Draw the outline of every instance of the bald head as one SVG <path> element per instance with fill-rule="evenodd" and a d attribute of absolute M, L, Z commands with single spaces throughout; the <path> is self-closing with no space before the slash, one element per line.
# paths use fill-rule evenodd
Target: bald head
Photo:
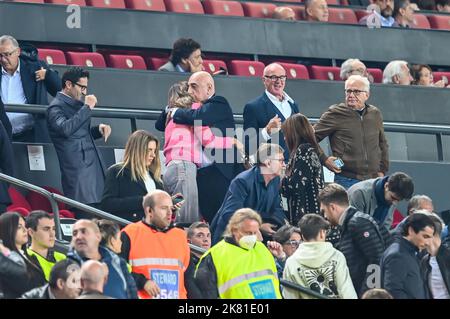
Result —
<path fill-rule="evenodd" d="M 286 71 L 281 65 L 276 63 L 273 63 L 266 66 L 264 70 L 263 83 L 267 91 L 281 101 L 283 100 L 284 90 L 286 82 Z"/>
<path fill-rule="evenodd" d="M 72 232 L 72 240 L 71 244 L 77 252 L 82 256 L 89 259 L 93 259 L 98 258 L 99 254 L 98 248 L 101 241 L 101 235 L 100 231 L 98 227 L 94 222 L 90 220 L 83 219 L 78 221 L 73 225 Z"/>
<path fill-rule="evenodd" d="M 328 7 L 327 4 L 326 0 L 306 0 L 305 3 L 305 12 L 306 20 L 309 21 L 314 21 L 327 22 L 329 17 Z"/>
<path fill-rule="evenodd" d="M 289 7 L 285 7 L 281 6 L 282 7 L 278 7 L 274 10 L 273 17 L 275 19 L 286 20 L 291 21 L 296 20 L 295 17 L 295 13 L 293 9 Z"/>
<path fill-rule="evenodd" d="M 172 199 L 170 195 L 164 191 L 160 190 L 155 190 L 145 196 L 143 202 L 143 206 L 145 214 L 145 221 L 149 224 L 156 226 L 159 228 L 164 229 L 169 226 L 172 220 L 172 210 L 173 204 Z"/>
<path fill-rule="evenodd" d="M 210 98 L 211 96 L 215 94 L 215 90 L 214 81 L 211 75 L 207 72 L 203 71 L 199 71 L 191 75 L 188 82 L 189 87 L 188 91 L 194 98 L 195 102 L 201 103 L 206 100 Z"/>
<path fill-rule="evenodd" d="M 271 63 L 264 68 L 264 73 L 263 71 L 264 76 L 269 76 L 273 73 L 278 73 L 280 72 L 284 74 L 286 73 L 285 70 L 280 64 L 276 63 Z"/>
<path fill-rule="evenodd" d="M 89 260 L 84 262 L 81 268 L 81 284 L 83 291 L 98 291 L 103 292 L 103 288 L 107 280 L 109 271 L 107 265 L 103 263 L 93 260 Z"/>

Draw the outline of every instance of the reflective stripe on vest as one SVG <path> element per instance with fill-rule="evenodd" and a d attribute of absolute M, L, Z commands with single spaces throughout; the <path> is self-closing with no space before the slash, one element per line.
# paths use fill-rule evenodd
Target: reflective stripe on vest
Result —
<path fill-rule="evenodd" d="M 275 273 L 269 269 L 265 269 L 267 270 L 263 270 L 255 272 L 244 274 L 229 280 L 219 287 L 218 286 L 219 294 L 224 294 L 227 290 L 240 283 L 255 278 L 271 275 L 275 277 L 277 277 Z"/>
<path fill-rule="evenodd" d="M 134 259 L 130 260 L 130 264 L 135 267 L 144 266 L 156 265 L 161 266 L 176 266 L 182 268 L 180 269 L 184 269 L 184 265 L 181 261 L 177 259 L 167 258 L 142 258 L 138 259 Z"/>

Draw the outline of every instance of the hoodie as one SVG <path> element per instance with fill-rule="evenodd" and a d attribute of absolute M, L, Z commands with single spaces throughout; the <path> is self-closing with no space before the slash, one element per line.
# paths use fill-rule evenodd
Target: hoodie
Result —
<path fill-rule="evenodd" d="M 357 295 L 352 283 L 344 255 L 333 247 L 330 242 L 303 242 L 299 247 L 294 254 L 287 259 L 283 275 L 283 279 L 290 281 L 332 298 L 349 299 L 357 299 Z M 284 299 L 307 299 L 312 297 L 310 296 L 286 287 L 282 290 Z"/>

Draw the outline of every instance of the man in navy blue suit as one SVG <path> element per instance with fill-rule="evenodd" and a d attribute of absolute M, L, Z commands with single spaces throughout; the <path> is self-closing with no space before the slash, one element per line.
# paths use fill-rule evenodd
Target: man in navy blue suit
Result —
<path fill-rule="evenodd" d="M 286 82 L 286 71 L 282 66 L 276 63 L 272 63 L 265 67 L 262 80 L 265 87 L 265 92 L 259 97 L 245 105 L 243 115 L 244 119 L 245 141 L 246 153 L 250 155 L 255 154 L 261 143 L 273 143 L 278 144 L 285 150 L 284 155 L 285 161 L 288 161 L 289 157 L 283 134 L 280 130 L 282 122 L 292 115 L 299 112 L 299 107 L 291 97 L 284 91 Z"/>
<path fill-rule="evenodd" d="M 1 72 L 0 91 L 1 99 L 4 104 L 35 104 L 48 105 L 47 92 L 54 96 L 61 88 L 61 81 L 57 72 L 49 68 L 47 64 L 43 61 L 39 61 L 37 55 L 37 49 L 29 45 L 25 45 L 26 50 L 21 49 L 16 39 L 8 35 L 4 35 L 0 37 L 0 56 Z M 45 120 L 44 116 L 35 116 L 25 113 L 7 113 L 12 125 L 12 132 L 16 139 L 29 142 L 45 142 L 49 141 Z M 34 135 L 32 130 L 34 126 Z"/>
<path fill-rule="evenodd" d="M 215 91 L 214 80 L 210 74 L 204 71 L 194 73 L 188 80 L 189 89 L 189 93 L 193 96 L 195 101 L 202 103 L 202 107 L 198 109 L 176 109 L 171 111 L 171 115 L 176 124 L 211 126 L 215 134 L 224 137 L 235 137 L 235 122 L 231 108 L 227 100 L 221 96 L 215 95 Z M 199 199 L 199 203 L 201 215 L 210 223 L 214 216 L 219 209 L 224 199 L 231 181 L 235 176 L 244 170 L 243 164 L 239 163 L 237 158 L 238 150 L 234 148 L 227 150 L 215 150 L 213 149 L 209 157 L 211 164 L 199 169 L 197 175 L 197 180 Z M 158 122 L 165 123 L 165 111 Z M 157 122 L 156 126 L 162 128 Z"/>

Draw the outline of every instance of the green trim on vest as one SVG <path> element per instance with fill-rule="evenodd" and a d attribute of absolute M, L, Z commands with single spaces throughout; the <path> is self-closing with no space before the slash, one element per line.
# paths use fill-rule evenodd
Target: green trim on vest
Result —
<path fill-rule="evenodd" d="M 222 240 L 209 250 L 216 269 L 218 289 L 220 298 L 225 299 L 281 299 L 279 287 L 279 281 L 277 275 L 277 271 L 274 259 L 270 252 L 261 242 L 257 242 L 253 249 L 247 250 Z"/>
<path fill-rule="evenodd" d="M 66 256 L 64 254 L 57 252 L 53 252 L 53 256 L 56 261 L 57 262 L 53 262 L 48 260 L 39 254 L 28 248 L 27 251 L 28 255 L 36 257 L 38 261 L 40 266 L 44 273 L 46 281 L 47 281 L 48 283 L 51 270 L 55 264 L 55 263 L 60 261 L 66 259 Z"/>

